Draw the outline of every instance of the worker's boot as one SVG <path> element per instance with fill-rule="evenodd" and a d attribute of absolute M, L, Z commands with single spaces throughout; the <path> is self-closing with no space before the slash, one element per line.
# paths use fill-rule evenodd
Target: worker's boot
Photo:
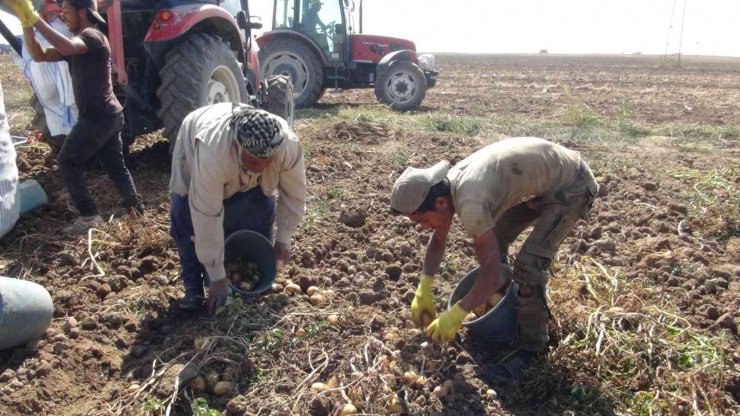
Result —
<path fill-rule="evenodd" d="M 520 288 L 517 298 L 517 308 L 516 345 L 523 350 L 535 353 L 543 351 L 549 339 L 547 329 L 548 327 L 549 315 L 544 293 L 545 290 L 543 286 L 538 286 L 532 287 L 526 286 Z M 523 289 L 525 289 L 524 293 L 529 292 L 527 297 L 523 295 Z"/>
<path fill-rule="evenodd" d="M 183 310 L 192 311 L 197 311 L 203 308 L 205 299 L 204 295 L 202 291 L 191 290 L 187 290 L 184 296 L 181 300 L 179 304 L 179 308 Z"/>

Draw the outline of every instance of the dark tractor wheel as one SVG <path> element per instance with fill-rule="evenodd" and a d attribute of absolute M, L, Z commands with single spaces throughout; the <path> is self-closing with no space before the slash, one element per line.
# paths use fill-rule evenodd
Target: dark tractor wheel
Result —
<path fill-rule="evenodd" d="M 419 67 L 408 61 L 396 61 L 390 65 L 386 73 L 376 81 L 375 90 L 375 94 L 378 100 L 382 103 L 390 106 L 393 110 L 400 111 L 407 111 L 417 109 L 425 97 L 426 89 L 426 80 L 424 74 Z"/>
<path fill-rule="evenodd" d="M 235 54 L 227 43 L 217 36 L 199 33 L 188 36 L 185 40 L 174 47 L 165 57 L 165 64 L 159 72 L 161 84 L 157 91 L 161 106 L 158 115 L 164 126 L 164 135 L 169 139 L 172 148 L 182 121 L 190 112 L 203 106 L 223 102 L 246 102 L 249 98 L 246 89 L 246 83 Z"/>
<path fill-rule="evenodd" d="M 289 77 L 280 75 L 275 75 L 268 78 L 265 83 L 266 95 L 265 93 L 266 100 L 263 104 L 263 109 L 284 119 L 292 126 L 294 113 L 293 88 Z"/>
<path fill-rule="evenodd" d="M 313 105 L 320 97 L 323 85 L 323 69 L 319 60 L 314 51 L 304 44 L 293 40 L 279 39 L 268 44 L 259 51 L 259 57 L 262 67 L 262 75 L 265 80 L 274 75 L 284 75 L 290 77 L 293 85 L 294 101 L 296 108 L 301 108 Z"/>

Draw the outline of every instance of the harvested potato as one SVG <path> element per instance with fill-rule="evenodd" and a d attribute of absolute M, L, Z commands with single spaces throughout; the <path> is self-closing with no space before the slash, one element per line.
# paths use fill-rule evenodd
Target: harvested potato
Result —
<path fill-rule="evenodd" d="M 237 257 L 225 264 L 226 274 L 233 286 L 245 291 L 251 291 L 262 280 L 263 276 L 261 271 L 255 262 L 253 262 L 241 257 Z"/>
<path fill-rule="evenodd" d="M 463 322 L 464 323 L 466 323 L 477 319 L 478 317 L 478 315 L 474 312 L 470 312 L 464 317 Z"/>
<path fill-rule="evenodd" d="M 330 388 L 324 383 L 318 382 L 311 384 L 310 391 L 313 393 L 319 393 L 327 390 Z"/>
<path fill-rule="evenodd" d="M 212 391 L 217 383 L 220 381 L 220 377 L 219 373 L 214 370 L 210 370 L 206 375 L 205 379 L 208 389 Z"/>
<path fill-rule="evenodd" d="M 329 315 L 327 319 L 331 325 L 337 325 L 339 322 L 339 315 L 335 314 L 331 314 L 333 315 Z"/>
<path fill-rule="evenodd" d="M 488 304 L 486 303 L 484 303 L 480 305 L 473 309 L 473 311 L 477 316 L 481 316 L 486 313 L 488 309 Z"/>
<path fill-rule="evenodd" d="M 206 338 L 202 337 L 196 337 L 194 340 L 194 347 L 196 350 L 200 350 L 204 348 L 204 346 L 205 348 Z"/>
<path fill-rule="evenodd" d="M 228 394 L 234 391 L 236 385 L 234 382 L 226 381 L 221 381 L 216 383 L 213 389 L 213 393 L 216 395 L 221 396 Z"/>
<path fill-rule="evenodd" d="M 340 416 L 344 416 L 353 415 L 357 414 L 357 410 L 355 406 L 351 403 L 348 403 L 344 405 L 339 414 Z"/>
<path fill-rule="evenodd" d="M 326 303 L 326 300 L 324 296 L 319 293 L 314 293 L 311 297 L 310 295 L 310 300 L 311 304 L 317 306 Z"/>
<path fill-rule="evenodd" d="M 198 376 L 191 380 L 189 384 L 189 386 L 195 395 L 203 392 L 204 391 L 205 391 L 207 386 L 206 381 L 202 375 L 198 375 Z"/>
<path fill-rule="evenodd" d="M 319 292 L 321 290 L 317 287 L 315 286 L 311 286 L 306 290 L 306 294 L 310 296 L 311 296 L 314 294 Z"/>
<path fill-rule="evenodd" d="M 411 371 L 408 371 L 404 373 L 403 378 L 405 383 L 410 385 L 414 383 L 420 377 L 415 372 Z"/>
<path fill-rule="evenodd" d="M 484 303 L 473 309 L 473 313 L 478 317 L 483 316 L 496 306 L 504 297 L 505 293 L 500 292 L 496 292 L 490 297 L 488 302 Z"/>
<path fill-rule="evenodd" d="M 294 283 L 289 283 L 291 284 L 286 285 L 285 289 L 284 289 L 287 294 L 293 295 L 301 292 L 301 290 L 300 286 Z"/>
<path fill-rule="evenodd" d="M 499 292 L 495 292 L 491 297 L 488 302 L 491 307 L 492 308 L 496 306 L 503 298 L 504 297 L 504 293 Z"/>
<path fill-rule="evenodd" d="M 400 413 L 404 412 L 404 408 L 402 404 L 400 402 L 399 398 L 397 394 L 393 393 L 388 402 L 386 406 L 386 409 L 391 413 Z"/>
<path fill-rule="evenodd" d="M 440 399 L 444 397 L 448 394 L 448 390 L 446 386 L 442 385 L 437 385 L 434 389 L 432 393 L 435 396 Z"/>

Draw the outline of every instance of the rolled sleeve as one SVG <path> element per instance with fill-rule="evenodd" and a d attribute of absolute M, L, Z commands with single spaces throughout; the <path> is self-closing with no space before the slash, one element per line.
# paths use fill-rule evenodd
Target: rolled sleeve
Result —
<path fill-rule="evenodd" d="M 211 282 L 221 281 L 226 278 L 224 267 L 224 238 L 223 223 L 224 211 L 223 204 L 224 196 L 223 192 L 226 176 L 223 168 L 212 152 L 204 144 L 196 142 L 194 152 L 194 160 L 189 191 L 189 202 L 195 238 L 195 248 L 198 259 L 205 268 Z"/>
<path fill-rule="evenodd" d="M 303 151 L 300 142 L 296 140 L 290 150 L 287 154 L 280 172 L 278 188 L 279 193 L 278 197 L 276 213 L 276 220 L 277 228 L 276 241 L 279 242 L 289 244 L 292 236 L 298 226 L 304 217 L 305 211 L 306 180 L 305 173 Z"/>

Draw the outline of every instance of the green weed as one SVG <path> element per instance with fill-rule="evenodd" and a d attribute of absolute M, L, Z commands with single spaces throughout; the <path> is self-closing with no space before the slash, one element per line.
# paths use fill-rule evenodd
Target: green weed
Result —
<path fill-rule="evenodd" d="M 196 398 L 191 404 L 192 416 L 221 416 L 222 414 L 221 412 L 215 409 L 211 409 L 207 403 L 206 399 L 202 398 Z"/>
<path fill-rule="evenodd" d="M 400 150 L 393 154 L 392 159 L 394 169 L 400 170 L 404 169 L 408 166 L 409 162 L 413 155 L 412 153 L 406 150 Z"/>
<path fill-rule="evenodd" d="M 328 193 L 328 198 L 334 200 L 343 200 L 346 196 L 346 190 L 342 188 L 337 188 L 330 190 Z"/>
<path fill-rule="evenodd" d="M 423 120 L 424 126 L 427 130 L 452 133 L 469 136 L 476 136 L 483 128 L 483 123 L 478 119 L 467 117 L 453 117 L 449 115 L 432 115 Z"/>

